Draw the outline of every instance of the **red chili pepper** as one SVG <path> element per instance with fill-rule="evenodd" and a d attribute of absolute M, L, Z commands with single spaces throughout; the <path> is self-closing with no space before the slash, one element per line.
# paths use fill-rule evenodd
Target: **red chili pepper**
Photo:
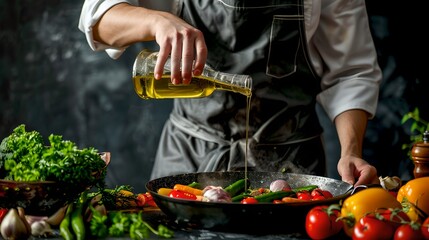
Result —
<path fill-rule="evenodd" d="M 178 198 L 185 199 L 195 200 L 197 199 L 196 195 L 186 192 L 174 189 L 170 192 L 169 196 L 174 198 Z"/>
<path fill-rule="evenodd" d="M 8 209 L 4 208 L 0 208 L 0 224 L 7 213 L 8 211 Z"/>

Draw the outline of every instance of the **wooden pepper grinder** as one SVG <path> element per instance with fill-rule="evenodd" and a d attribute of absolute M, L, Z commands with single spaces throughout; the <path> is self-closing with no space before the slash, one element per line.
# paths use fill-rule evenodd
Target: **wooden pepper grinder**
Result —
<path fill-rule="evenodd" d="M 415 178 L 423 177 L 425 176 L 429 176 L 429 131 L 425 131 L 423 134 L 423 141 L 415 143 L 411 149 L 411 153 L 412 159 L 415 165 L 413 173 Z"/>

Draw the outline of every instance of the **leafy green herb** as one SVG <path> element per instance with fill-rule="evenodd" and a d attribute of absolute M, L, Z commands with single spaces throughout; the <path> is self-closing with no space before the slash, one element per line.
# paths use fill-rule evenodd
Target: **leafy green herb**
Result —
<path fill-rule="evenodd" d="M 0 177 L 8 180 L 23 181 L 51 181 L 64 182 L 70 184 L 82 184 L 95 186 L 103 188 L 106 171 L 105 168 L 105 163 L 96 149 L 90 148 L 78 149 L 75 143 L 67 140 L 63 140 L 62 136 L 52 134 L 48 137 L 49 143 L 46 145 L 41 134 L 36 131 L 31 131 L 27 132 L 23 123 L 13 130 L 9 136 L 3 139 L 0 145 Z M 94 175 L 94 173 L 99 173 L 99 175 Z"/>
<path fill-rule="evenodd" d="M 150 232 L 163 238 L 170 238 L 174 237 L 174 232 L 167 227 L 159 223 L 157 230 L 153 228 L 150 224 L 143 220 L 142 215 L 143 211 L 136 212 L 132 213 L 126 213 L 118 211 L 111 212 L 104 218 L 100 217 L 101 213 L 96 213 L 96 209 L 92 208 L 93 216 L 90 221 L 91 235 L 99 238 L 106 237 L 106 227 L 108 230 L 108 236 L 115 237 L 122 237 L 126 235 L 129 235 L 131 239 L 146 239 L 150 238 Z M 99 228 L 104 226 L 105 228 Z"/>
<path fill-rule="evenodd" d="M 405 124 L 407 122 L 412 121 L 410 128 L 410 142 L 402 145 L 402 149 L 407 151 L 407 152 L 410 157 L 411 153 L 411 150 L 413 146 L 416 142 L 422 141 L 423 134 L 425 131 L 429 131 L 429 122 L 428 122 L 420 117 L 420 112 L 418 108 L 416 108 L 411 112 L 410 112 L 403 116 L 402 121 L 401 119 L 401 124 Z"/>
<path fill-rule="evenodd" d="M 89 205 L 89 209 L 90 207 L 92 213 L 92 217 L 90 223 L 90 231 L 91 235 L 96 237 L 99 238 L 103 238 L 107 237 L 109 233 L 108 230 L 107 224 L 108 216 L 104 215 L 98 211 L 90 204 Z"/>

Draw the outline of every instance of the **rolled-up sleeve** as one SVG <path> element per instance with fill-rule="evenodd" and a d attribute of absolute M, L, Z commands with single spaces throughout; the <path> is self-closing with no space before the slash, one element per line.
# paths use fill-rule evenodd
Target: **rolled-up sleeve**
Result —
<path fill-rule="evenodd" d="M 321 86 L 322 91 L 317 97 L 318 102 L 322 105 L 331 120 L 341 113 L 348 110 L 355 109 L 365 110 L 369 113 L 371 118 L 375 115 L 379 93 L 379 86 L 382 78 L 382 74 L 377 61 L 377 55 L 371 34 L 364 0 L 346 1 L 330 0 L 328 4 L 322 5 L 319 24 L 309 42 L 310 53 L 312 57 L 315 69 L 322 78 Z"/>
<path fill-rule="evenodd" d="M 94 40 L 93 35 L 93 27 L 107 10 L 113 6 L 117 4 L 125 2 L 134 5 L 138 5 L 138 0 L 85 0 L 82 8 L 78 26 L 81 31 L 85 34 L 87 41 L 92 50 L 96 51 L 100 51 L 105 50 L 110 57 L 116 59 L 125 51 L 125 48 L 116 48 L 101 43 Z"/>

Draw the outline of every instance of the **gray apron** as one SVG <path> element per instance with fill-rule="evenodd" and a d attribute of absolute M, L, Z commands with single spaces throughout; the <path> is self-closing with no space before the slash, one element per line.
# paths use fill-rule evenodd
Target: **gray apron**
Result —
<path fill-rule="evenodd" d="M 209 51 L 207 63 L 219 71 L 252 75 L 253 86 L 250 111 L 247 165 L 249 171 L 278 171 L 325 175 L 325 157 L 320 136 L 322 131 L 315 110 L 316 96 L 320 91 L 320 78 L 314 72 L 309 60 L 306 45 L 302 0 L 269 0 L 263 1 L 237 0 L 178 0 L 177 15 L 203 32 Z M 151 178 L 191 172 L 244 170 L 245 165 L 246 131 L 246 96 L 228 91 L 215 91 L 210 97 L 195 99 L 175 99 L 173 110 L 163 129 Z"/>

